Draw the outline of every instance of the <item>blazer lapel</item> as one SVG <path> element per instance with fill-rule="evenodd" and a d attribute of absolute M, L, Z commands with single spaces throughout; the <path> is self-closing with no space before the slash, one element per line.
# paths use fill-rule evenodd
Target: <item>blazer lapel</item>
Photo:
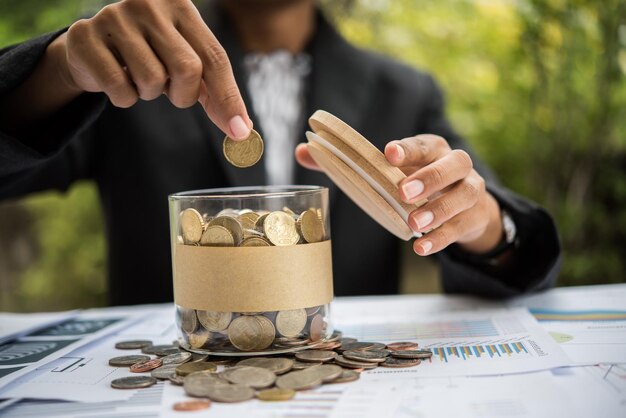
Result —
<path fill-rule="evenodd" d="M 303 135 L 309 129 L 308 118 L 318 109 L 326 110 L 343 120 L 355 129 L 361 131 L 363 118 L 365 114 L 364 108 L 368 105 L 375 75 L 372 66 L 362 63 L 361 54 L 337 33 L 322 14 L 318 12 L 317 27 L 316 34 L 309 47 L 309 52 L 312 57 L 312 70 L 309 82 L 309 90 L 305 122 L 302 131 Z M 325 174 L 309 170 L 297 164 L 296 180 L 297 184 L 318 184 L 329 188 L 331 205 L 338 195 L 338 188 Z M 304 135 L 301 140 L 306 142 Z"/>

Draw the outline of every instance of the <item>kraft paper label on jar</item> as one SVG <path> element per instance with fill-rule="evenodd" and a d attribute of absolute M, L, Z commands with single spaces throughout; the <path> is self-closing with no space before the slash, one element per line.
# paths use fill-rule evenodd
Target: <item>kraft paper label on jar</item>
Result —
<path fill-rule="evenodd" d="M 223 247 L 193 246 L 177 244 L 174 249 L 174 289 L 175 303 L 186 308 L 223 312 L 251 312 L 285 310 L 329 304 L 333 297 L 333 289 L 331 240 L 302 245 L 262 247 Z"/>

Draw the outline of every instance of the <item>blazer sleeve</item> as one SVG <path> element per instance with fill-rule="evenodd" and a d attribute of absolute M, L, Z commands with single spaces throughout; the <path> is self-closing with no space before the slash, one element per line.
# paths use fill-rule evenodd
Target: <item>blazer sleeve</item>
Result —
<path fill-rule="evenodd" d="M 83 94 L 59 111 L 28 129 L 28 133 L 20 132 L 10 134 L 0 125 L 0 198 L 12 197 L 47 189 L 56 189 L 65 190 L 73 180 L 90 177 L 93 166 L 91 159 L 94 155 L 94 133 L 92 127 L 106 105 L 106 96 L 102 94 Z M 0 50 L 0 96 L 8 94 L 27 79 L 34 70 L 49 44 L 66 29 L 41 36 L 18 45 L 11 46 Z"/>
<path fill-rule="evenodd" d="M 517 229 L 517 245 L 511 251 L 509 259 L 501 266 L 494 266 L 478 261 L 476 257 L 461 250 L 459 246 L 453 244 L 439 254 L 443 288 L 446 293 L 470 293 L 493 298 L 511 297 L 526 292 L 537 291 L 551 287 L 556 280 L 561 262 L 561 250 L 558 234 L 554 221 L 546 211 L 534 203 L 513 193 L 502 186 L 494 174 L 484 165 L 467 144 L 452 128 L 445 115 L 443 94 L 432 77 L 427 76 L 424 84 L 425 96 L 428 101 L 425 107 L 425 113 L 418 118 L 422 122 L 418 132 L 431 133 L 444 137 L 453 149 L 463 149 L 471 155 L 475 168 L 486 181 L 488 191 L 494 196 L 501 208 L 507 211 L 512 217 Z"/>

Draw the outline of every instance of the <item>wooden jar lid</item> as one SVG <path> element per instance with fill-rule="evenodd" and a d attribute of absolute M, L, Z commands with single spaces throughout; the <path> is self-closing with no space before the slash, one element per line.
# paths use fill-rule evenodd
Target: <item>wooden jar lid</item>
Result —
<path fill-rule="evenodd" d="M 309 118 L 309 124 L 313 132 L 306 132 L 308 142 L 307 147 L 313 159 L 341 190 L 345 193 L 363 210 L 391 233 L 404 240 L 408 240 L 414 237 L 420 237 L 421 233 L 415 233 L 407 224 L 408 215 L 427 201 L 423 200 L 415 204 L 406 204 L 399 198 L 398 185 L 406 177 L 400 169 L 391 165 L 380 151 L 364 137 L 340 119 L 325 111 L 318 110 Z"/>

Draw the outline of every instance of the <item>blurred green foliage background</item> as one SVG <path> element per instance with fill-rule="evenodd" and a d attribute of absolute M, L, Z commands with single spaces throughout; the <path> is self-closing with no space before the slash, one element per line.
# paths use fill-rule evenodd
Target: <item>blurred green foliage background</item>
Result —
<path fill-rule="evenodd" d="M 547 207 L 558 221 L 566 257 L 558 285 L 577 285 L 626 281 L 626 63 L 626 1 L 617 0 L 321 0 L 322 7 L 351 42 L 381 52 L 433 73 L 447 93 L 449 114 L 456 127 L 494 169 L 507 186 Z M 80 183 L 63 196 L 53 191 L 0 205 L 0 309 L 29 311 L 103 305 L 105 298 L 105 244 L 97 192 L 91 183 Z M 3 0 L 0 4 L 0 48 L 70 24 L 75 18 L 96 12 L 105 2 L 96 0 Z"/>

